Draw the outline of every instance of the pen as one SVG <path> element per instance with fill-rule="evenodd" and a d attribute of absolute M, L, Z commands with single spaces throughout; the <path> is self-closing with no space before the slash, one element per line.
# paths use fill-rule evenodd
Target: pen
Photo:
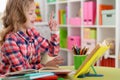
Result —
<path fill-rule="evenodd" d="M 75 55 L 79 55 L 80 50 L 81 49 L 76 46 L 73 46 L 72 48 L 73 52 Z"/>
<path fill-rule="evenodd" d="M 76 51 L 78 56 L 80 51 L 80 50 L 81 49 L 76 46 Z"/>

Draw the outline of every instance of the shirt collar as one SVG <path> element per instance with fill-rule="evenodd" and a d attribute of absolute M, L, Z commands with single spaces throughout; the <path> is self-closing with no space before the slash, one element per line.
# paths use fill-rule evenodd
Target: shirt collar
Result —
<path fill-rule="evenodd" d="M 28 42 L 33 42 L 34 38 L 33 34 L 31 30 L 32 29 L 27 29 L 27 34 L 29 35 L 27 35 L 22 31 L 19 30 L 17 33 L 19 36 L 20 34 L 20 38 L 21 37 Z"/>

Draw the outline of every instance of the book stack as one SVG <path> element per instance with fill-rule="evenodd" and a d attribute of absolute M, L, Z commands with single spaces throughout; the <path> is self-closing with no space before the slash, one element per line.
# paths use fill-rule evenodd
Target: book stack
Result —
<path fill-rule="evenodd" d="M 61 75 L 66 75 L 72 71 L 72 70 L 62 68 L 50 67 L 44 67 L 38 70 L 32 69 L 28 69 L 20 71 L 13 72 L 7 73 L 3 79 L 1 80 L 58 80 L 59 79 L 58 76 Z"/>
<path fill-rule="evenodd" d="M 59 16 L 58 20 L 59 18 L 59 24 L 66 24 L 67 23 L 66 18 L 67 14 L 66 16 L 66 10 L 62 9 L 60 9 L 58 14 Z"/>
<path fill-rule="evenodd" d="M 8 74 L 10 75 L 6 75 L 6 77 L 1 80 L 57 80 L 58 77 L 52 72 L 41 72 L 34 70 L 37 72 L 31 72 L 31 71 L 30 69 L 31 74 L 30 72 L 29 74 L 27 70 L 23 71 L 19 71 Z"/>

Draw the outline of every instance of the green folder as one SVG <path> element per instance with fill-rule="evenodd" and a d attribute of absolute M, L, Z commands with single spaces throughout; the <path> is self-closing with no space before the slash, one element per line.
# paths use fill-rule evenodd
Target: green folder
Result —
<path fill-rule="evenodd" d="M 67 48 L 67 29 L 65 28 L 60 28 L 60 47 L 63 48 Z"/>

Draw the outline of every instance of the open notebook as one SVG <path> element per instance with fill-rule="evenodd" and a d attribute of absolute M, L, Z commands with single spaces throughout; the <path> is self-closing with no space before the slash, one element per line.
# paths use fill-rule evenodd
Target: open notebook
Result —
<path fill-rule="evenodd" d="M 66 74 L 67 74 L 71 72 L 73 70 L 60 68 L 52 67 L 44 67 L 38 70 L 34 69 L 28 69 L 20 71 L 12 72 L 6 74 L 6 76 L 18 76 L 31 73 L 35 73 L 46 72 L 52 72 L 56 74 L 63 74 L 61 75 Z"/>
<path fill-rule="evenodd" d="M 74 76 L 76 78 L 81 75 L 83 75 L 87 73 L 88 73 L 89 70 L 92 65 L 94 65 L 95 62 L 106 52 L 109 48 L 110 47 L 108 42 L 104 41 L 103 42 L 102 44 L 97 44 L 96 46 L 86 58 L 85 60 L 80 67 L 79 67 Z"/>

